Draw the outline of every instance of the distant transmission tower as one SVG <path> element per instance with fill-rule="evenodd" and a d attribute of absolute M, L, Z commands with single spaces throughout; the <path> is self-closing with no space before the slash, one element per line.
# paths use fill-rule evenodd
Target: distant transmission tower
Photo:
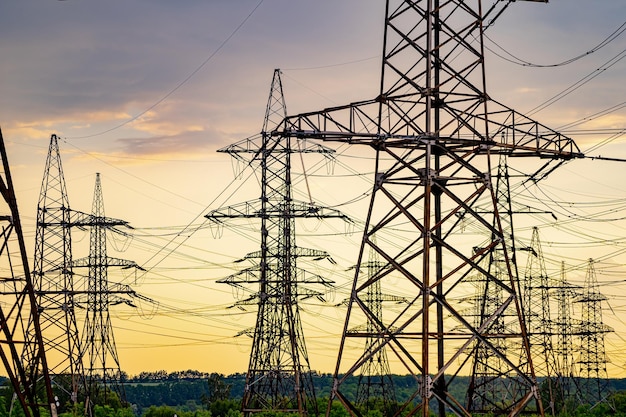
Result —
<path fill-rule="evenodd" d="M 261 250 L 246 255 L 244 259 L 256 261 L 255 265 L 223 280 L 231 285 L 258 284 L 259 289 L 252 299 L 258 306 L 258 310 L 243 400 L 244 415 L 265 411 L 293 412 L 303 416 L 309 412 L 317 415 L 317 407 L 309 361 L 302 329 L 298 299 L 322 295 L 305 288 L 301 284 L 332 284 L 328 279 L 308 272 L 298 267 L 296 263 L 297 258 L 331 259 L 326 251 L 297 247 L 295 222 L 297 218 L 346 218 L 337 211 L 318 206 L 311 202 L 302 202 L 294 199 L 292 193 L 291 154 L 296 153 L 311 153 L 328 154 L 335 152 L 328 148 L 292 138 L 273 137 L 269 134 L 287 114 L 279 71 L 275 69 L 261 136 L 247 139 L 221 150 L 238 159 L 245 160 L 245 155 L 250 155 L 250 163 L 259 163 L 261 170 L 261 199 L 212 211 L 206 217 L 216 222 L 237 218 L 259 218 L 261 222 Z"/>
<path fill-rule="evenodd" d="M 556 329 L 557 341 L 554 351 L 556 355 L 558 366 L 558 372 L 562 382 L 563 402 L 566 411 L 569 403 L 579 397 L 578 388 L 578 380 L 574 365 L 574 347 L 573 343 L 574 331 L 574 326 L 572 321 L 573 311 L 573 307 L 572 303 L 576 294 L 580 287 L 572 285 L 566 280 L 565 265 L 562 261 L 559 281 L 554 290 L 555 298 L 558 308 L 557 318 L 555 324 Z"/>
<path fill-rule="evenodd" d="M 534 407 L 537 414 L 543 415 L 517 288 L 496 205 L 492 177 L 491 155 L 500 153 L 515 156 L 547 157 L 551 160 L 568 159 L 583 156 L 573 141 L 491 99 L 486 91 L 483 46 L 483 29 L 499 16 L 509 2 L 495 2 L 483 10 L 481 1 L 387 0 L 380 93 L 373 99 L 289 117 L 272 133 L 272 137 L 318 139 L 365 145 L 374 149 L 376 156 L 376 175 L 344 328 L 353 328 L 356 323 L 371 321 L 381 342 L 388 347 L 392 372 L 413 374 L 416 382 L 413 393 L 399 409 L 398 414 L 430 416 L 432 402 L 442 417 L 447 413 L 465 416 L 471 414 L 464 397 L 457 397 L 448 388 L 458 375 L 470 375 L 472 347 L 483 346 L 493 355 L 503 360 L 499 378 L 515 387 L 493 413 L 515 415 Z M 360 354 L 354 362 L 352 354 L 366 334 L 343 331 L 331 396 L 342 403 L 349 412 L 358 415 L 355 394 L 343 384 L 361 372 L 365 362 Z M 398 313 L 378 323 L 364 306 L 369 286 L 378 280 L 388 279 L 392 272 L 400 277 L 410 303 Z M 460 312 L 455 303 L 473 289 L 472 279 L 481 274 L 492 284 L 501 288 L 502 298 L 489 317 L 478 327 Z M 363 277 L 360 266 L 371 247 L 389 267 L 373 277 Z M 502 250 L 506 275 L 499 277 L 481 266 L 494 250 Z M 509 308 L 515 309 L 517 324 L 504 334 L 494 334 L 493 327 Z M 533 177 L 539 178 L 552 166 L 547 162 Z M 495 340 L 507 340 L 503 349 Z M 472 233 L 465 233 L 465 225 L 471 226 Z"/>
<path fill-rule="evenodd" d="M 383 322 L 383 302 L 408 303 L 407 298 L 382 293 L 379 279 L 368 287 L 368 292 L 365 298 L 366 308 L 371 312 L 373 319 L 365 324 L 365 328 L 349 329 L 348 331 L 364 332 L 368 335 L 365 340 L 364 358 L 365 362 L 358 377 L 358 381 L 356 397 L 356 404 L 366 410 L 374 409 L 382 400 L 384 416 L 392 416 L 397 408 L 397 399 L 387 356 L 386 347 L 379 337 L 372 323 L 374 321 Z M 377 252 L 371 251 L 368 262 L 362 263 L 361 267 L 366 269 L 365 273 L 369 277 L 375 277 L 385 265 L 379 261 Z"/>
<path fill-rule="evenodd" d="M 53 134 L 50 140 L 38 205 L 33 274 L 33 281 L 40 317 L 41 330 L 48 359 L 48 365 L 60 403 L 86 401 L 86 385 L 81 355 L 80 342 L 75 313 L 75 297 L 78 290 L 75 286 L 72 264 L 71 227 L 80 213 L 71 211 L 63 172 L 57 136 Z M 34 322 L 29 325 L 29 338 L 37 338 Z"/>
<path fill-rule="evenodd" d="M 31 277 L 29 263 L 18 208 L 3 137 L 0 130 L 0 161 L 2 168 L 0 180 L 0 292 L 2 299 L 0 306 L 0 359 L 4 366 L 4 371 L 9 379 L 16 398 L 23 410 L 26 417 L 39 417 L 42 409 L 48 409 L 52 417 L 56 417 L 57 413 L 56 401 L 52 392 L 51 379 L 47 364 L 46 347 L 42 334 L 37 298 Z"/>
<path fill-rule="evenodd" d="M 575 303 L 579 304 L 582 312 L 578 333 L 580 340 L 580 351 L 575 363 L 580 379 L 579 386 L 582 403 L 594 406 L 601 402 L 607 402 L 610 391 L 606 365 L 608 361 L 606 355 L 604 342 L 606 333 L 614 331 L 610 327 L 603 323 L 602 310 L 602 302 L 607 300 L 607 297 L 600 293 L 599 286 L 595 271 L 593 259 L 589 259 L 588 268 L 582 293 L 574 299 Z"/>
<path fill-rule="evenodd" d="M 505 295 L 502 287 L 494 282 L 489 276 L 495 277 L 499 280 L 505 280 L 511 272 L 515 282 L 519 284 L 513 221 L 512 202 L 510 192 L 510 180 L 506 155 L 500 154 L 497 168 L 495 193 L 496 197 L 496 208 L 500 216 L 504 246 L 495 248 L 483 262 L 488 274 L 480 274 L 475 278 L 476 294 L 473 300 L 475 309 L 474 325 L 477 329 L 490 322 L 488 334 L 507 334 L 520 333 L 518 315 L 515 305 L 510 305 L 500 313 L 496 312 L 502 306 Z M 474 345 L 472 370 L 467 397 L 467 408 L 475 414 L 488 413 L 499 410 L 502 403 L 515 396 L 516 384 L 509 384 L 503 381 L 501 370 L 507 368 L 506 359 L 501 356 L 493 354 L 493 347 L 502 351 L 513 348 L 520 350 L 520 346 L 512 347 L 507 339 L 494 338 L 491 342 L 492 347 L 478 341 Z M 493 315 L 499 316 L 493 321 Z M 511 262 L 506 262 L 507 255 Z M 495 230 L 498 225 L 493 224 Z"/>
<path fill-rule="evenodd" d="M 546 268 L 541 245 L 538 228 L 534 226 L 532 235 L 522 289 L 524 314 L 526 321 L 535 368 L 537 375 L 545 379 L 543 385 L 547 391 L 544 395 L 543 401 L 547 401 L 552 415 L 558 414 L 557 406 L 562 403 L 563 396 L 557 363 L 552 342 L 552 338 L 555 333 L 550 312 L 550 294 L 553 287 Z"/>
<path fill-rule="evenodd" d="M 122 403 L 126 402 L 125 392 L 122 384 L 120 364 L 115 342 L 109 309 L 111 305 L 123 303 L 134 306 L 128 297 L 133 297 L 137 294 L 127 286 L 108 282 L 108 267 L 139 268 L 135 262 L 107 256 L 107 232 L 117 226 L 129 227 L 127 222 L 105 217 L 104 202 L 101 185 L 100 174 L 96 173 L 91 219 L 82 226 L 90 226 L 90 239 L 89 256 L 72 262 L 74 267 L 88 267 L 88 286 L 84 302 L 86 310 L 86 318 L 82 337 L 83 355 L 87 361 L 87 377 L 90 396 L 95 404 L 107 404 L 109 391 L 116 393 Z"/>

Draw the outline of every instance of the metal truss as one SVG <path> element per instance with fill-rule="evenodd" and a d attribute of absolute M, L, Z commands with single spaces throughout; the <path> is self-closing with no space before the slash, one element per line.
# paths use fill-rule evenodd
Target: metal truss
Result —
<path fill-rule="evenodd" d="M 82 401 L 88 403 L 85 378 L 81 354 L 80 341 L 75 312 L 75 295 L 78 290 L 72 268 L 72 252 L 71 229 L 72 218 L 77 216 L 71 210 L 65 182 L 57 135 L 51 135 L 38 204 L 33 273 L 33 283 L 38 307 L 41 332 L 48 359 L 48 365 L 58 402 L 64 404 Z M 35 323 L 30 323 L 28 338 L 35 341 L 38 336 Z"/>
<path fill-rule="evenodd" d="M 562 407 L 566 412 L 572 404 L 579 404 L 582 399 L 579 387 L 579 380 L 574 364 L 574 356 L 575 346 L 573 342 L 575 334 L 573 320 L 573 301 L 577 294 L 580 294 L 580 286 L 571 284 L 566 280 L 565 263 L 562 261 L 560 276 L 557 284 L 554 290 L 554 297 L 558 306 L 557 317 L 555 323 L 556 341 L 555 351 L 558 367 L 558 374 L 561 381 L 561 391 L 563 396 L 562 401 Z"/>
<path fill-rule="evenodd" d="M 369 146 L 375 151 L 376 171 L 373 190 L 334 375 L 332 398 L 340 401 L 352 415 L 361 415 L 350 392 L 344 391 L 342 383 L 359 372 L 368 360 L 360 354 L 353 360 L 353 339 L 364 336 L 346 331 L 356 323 L 371 321 L 390 356 L 391 372 L 413 374 L 415 391 L 398 409 L 398 414 L 429 416 L 435 407 L 441 417 L 447 413 L 465 416 L 472 414 L 466 399 L 453 396 L 447 388 L 457 376 L 470 374 L 475 349 L 482 349 L 501 360 L 498 377 L 512 386 L 507 397 L 493 406 L 492 413 L 515 415 L 531 410 L 543 415 L 516 279 L 505 242 L 492 179 L 492 155 L 501 154 L 513 157 L 546 158 L 546 163 L 532 177 L 539 180 L 564 161 L 583 156 L 574 141 L 493 100 L 486 94 L 483 45 L 483 33 L 486 23 L 496 19 L 509 2 L 496 2 L 484 11 L 481 1 L 440 0 L 411 1 L 387 0 L 380 91 L 374 99 L 288 117 L 271 134 L 278 138 L 317 139 Z M 379 321 L 364 301 L 370 285 L 387 280 L 392 273 L 401 275 L 409 303 L 400 313 Z M 472 292 L 474 276 L 482 275 L 492 288 L 497 287 L 502 297 L 478 326 L 462 314 L 456 302 Z M 372 277 L 363 276 L 360 265 L 368 251 L 373 249 L 388 266 Z M 502 251 L 502 276 L 484 266 L 494 251 Z M 507 326 L 503 334 L 497 326 L 510 310 L 515 312 L 515 325 Z"/>
<path fill-rule="evenodd" d="M 86 372 L 89 394 L 95 404 L 107 404 L 109 392 L 114 392 L 123 404 L 127 401 L 122 381 L 122 375 L 109 310 L 110 306 L 123 303 L 135 307 L 130 298 L 139 296 L 129 286 L 108 282 L 108 269 L 112 267 L 133 268 L 142 269 L 133 261 L 107 256 L 107 232 L 118 226 L 128 226 L 127 222 L 105 217 L 104 202 L 99 172 L 96 177 L 91 215 L 76 220 L 75 225 L 90 228 L 90 236 L 89 257 L 75 260 L 72 264 L 73 268 L 88 267 L 87 288 L 76 302 L 87 310 L 82 338 L 83 356 L 87 364 Z"/>
<path fill-rule="evenodd" d="M 551 315 L 550 303 L 552 291 L 555 287 L 548 276 L 540 240 L 538 227 L 534 227 L 531 240 L 524 277 L 522 281 L 522 294 L 524 315 L 528 329 L 529 341 L 537 375 L 543 378 L 542 390 L 543 400 L 549 408 L 551 414 L 555 416 L 561 411 L 557 408 L 559 404 L 563 404 L 563 392 L 562 379 L 559 371 L 552 340 L 556 333 Z"/>
<path fill-rule="evenodd" d="M 317 405 L 298 304 L 301 299 L 313 297 L 321 298 L 323 293 L 305 288 L 303 284 L 333 285 L 331 280 L 308 272 L 297 266 L 297 258 L 324 259 L 332 260 L 326 251 L 297 247 L 295 220 L 299 218 L 347 218 L 338 211 L 294 199 L 292 193 L 291 155 L 295 153 L 314 153 L 331 156 L 334 151 L 321 145 L 289 137 L 272 136 L 268 134 L 287 116 L 279 69 L 275 69 L 261 136 L 247 139 L 221 150 L 239 160 L 261 165 L 261 198 L 257 200 L 215 210 L 204 217 L 220 224 L 226 220 L 241 218 L 258 218 L 261 222 L 261 249 L 245 256 L 244 260 L 254 261 L 254 265 L 220 281 L 240 287 L 256 283 L 260 289 L 249 298 L 238 302 L 238 306 L 257 304 L 258 310 L 243 399 L 243 415 L 267 411 L 291 412 L 300 415 L 317 414 Z M 249 329 L 241 334 L 250 334 Z"/>
<path fill-rule="evenodd" d="M 0 193 L 2 197 L 0 205 L 0 292 L 2 299 L 0 306 L 0 358 L 17 399 L 23 410 L 26 417 L 37 417 L 41 415 L 40 407 L 49 411 L 53 417 L 57 416 L 57 406 L 52 389 L 51 377 L 49 372 L 36 295 L 31 275 L 17 203 L 2 133 L 0 131 L 0 156 L 3 171 L 0 177 Z"/>
<path fill-rule="evenodd" d="M 477 343 L 472 347 L 473 363 L 467 395 L 467 408 L 474 414 L 486 414 L 498 409 L 511 398 L 515 398 L 518 387 L 514 381 L 507 381 L 502 378 L 502 369 L 506 369 L 507 365 L 501 356 L 492 354 L 492 348 L 482 343 Z M 510 267 L 514 282 L 518 283 L 517 294 L 522 294 L 519 286 L 515 239 L 513 223 L 513 215 L 507 158 L 506 154 L 500 154 L 497 170 L 495 191 L 496 197 L 496 209 L 501 223 L 503 240 L 510 262 L 505 257 L 505 253 L 498 247 L 485 260 L 485 269 L 501 280 L 508 276 Z M 479 273 L 474 279 L 476 288 L 472 301 L 474 305 L 474 324 L 477 329 L 491 319 L 503 302 L 504 295 L 501 287 L 495 284 L 491 280 Z M 518 314 L 514 305 L 509 305 L 491 325 L 491 334 L 517 334 L 521 332 Z M 504 338 L 493 338 L 491 342 L 497 350 L 504 351 L 512 346 L 507 346 L 510 342 Z M 522 368 L 529 364 L 519 363 Z M 521 345 L 514 348 L 522 349 Z"/>
<path fill-rule="evenodd" d="M 378 333 L 372 322 L 369 321 L 363 325 L 347 330 L 352 333 L 365 335 L 365 344 L 363 355 L 367 358 L 358 376 L 358 382 L 356 396 L 356 405 L 364 412 L 374 409 L 382 402 L 382 411 L 384 416 L 390 416 L 395 414 L 398 403 L 386 349 L 382 340 L 378 337 Z M 380 281 L 375 281 L 369 286 L 364 301 L 367 307 L 372 313 L 376 321 L 383 322 L 383 304 L 388 303 L 403 304 L 407 302 L 406 298 L 401 296 L 386 294 L 382 292 Z M 370 251 L 368 261 L 361 264 L 362 272 L 369 277 L 375 276 L 386 265 L 379 260 L 376 252 Z M 344 303 L 348 304 L 349 300 Z"/>
<path fill-rule="evenodd" d="M 578 387 L 581 403 L 594 407 L 601 402 L 608 403 L 611 390 L 609 386 L 607 367 L 608 361 L 605 350 L 605 334 L 615 331 L 603 322 L 602 311 L 602 302 L 609 299 L 600 292 L 595 270 L 593 259 L 589 259 L 588 266 L 582 293 L 575 297 L 573 301 L 581 306 L 581 319 L 577 326 L 576 334 L 580 342 L 578 355 L 574 362 L 578 378 Z"/>

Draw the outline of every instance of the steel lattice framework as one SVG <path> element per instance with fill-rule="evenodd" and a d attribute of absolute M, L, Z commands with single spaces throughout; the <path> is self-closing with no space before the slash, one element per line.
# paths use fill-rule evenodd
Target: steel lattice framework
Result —
<path fill-rule="evenodd" d="M 608 298 L 600 292 L 594 266 L 594 259 L 589 259 L 585 281 L 582 293 L 575 297 L 573 301 L 581 306 L 581 319 L 576 333 L 580 341 L 579 354 L 574 363 L 577 373 L 579 386 L 578 386 L 582 404 L 588 404 L 594 406 L 601 402 L 607 402 L 610 390 L 606 365 L 608 361 L 606 354 L 604 341 L 606 333 L 613 332 L 612 328 L 603 322 L 602 311 L 602 302 L 606 301 Z"/>
<path fill-rule="evenodd" d="M 116 393 L 122 403 L 126 402 L 125 391 L 122 383 L 119 357 L 117 352 L 109 309 L 111 305 L 123 303 L 134 306 L 129 297 L 137 297 L 136 293 L 128 286 L 109 282 L 108 267 L 140 268 L 135 262 L 107 256 L 107 232 L 118 226 L 130 227 L 127 222 L 105 217 L 104 202 L 99 172 L 97 173 L 95 182 L 91 216 L 81 224 L 90 228 L 89 257 L 75 260 L 72 265 L 76 268 L 81 267 L 88 268 L 87 289 L 79 303 L 84 305 L 87 312 L 82 336 L 83 356 L 87 362 L 86 369 L 88 388 L 92 401 L 97 404 L 107 404 L 109 391 Z"/>
<path fill-rule="evenodd" d="M 385 346 L 380 344 L 380 338 L 367 336 L 365 340 L 365 347 L 364 351 L 369 357 L 368 361 L 363 366 L 359 375 L 356 396 L 356 404 L 365 411 L 370 410 L 377 402 L 382 401 L 384 415 L 389 416 L 395 413 L 397 406 L 397 399 Z M 406 298 L 382 293 L 381 281 L 375 281 L 369 287 L 364 301 L 378 321 L 383 321 L 383 302 L 398 303 L 402 304 L 407 302 Z M 384 263 L 380 262 L 376 252 L 370 251 L 369 260 L 361 265 L 368 277 L 372 277 L 379 273 L 381 268 L 385 267 Z M 347 331 L 371 335 L 377 333 L 372 321 L 367 321 L 365 325 Z"/>
<path fill-rule="evenodd" d="M 566 281 L 565 264 L 566 263 L 562 262 L 559 280 L 554 291 L 554 297 L 558 307 L 557 317 L 555 324 L 557 339 L 555 351 L 558 367 L 558 372 L 562 387 L 563 402 L 564 408 L 567 412 L 567 406 L 573 402 L 578 403 L 581 399 L 578 385 L 579 381 L 574 364 L 574 348 L 573 339 L 575 335 L 574 331 L 573 316 L 573 306 L 572 302 L 581 288 Z"/>
<path fill-rule="evenodd" d="M 492 275 L 503 281 L 509 275 L 509 266 L 515 282 L 518 282 L 518 268 L 516 258 L 516 248 L 513 223 L 513 214 L 507 159 L 506 155 L 500 154 L 497 170 L 495 194 L 496 194 L 496 207 L 501 225 L 506 253 L 499 247 L 494 249 L 485 260 L 485 268 L 490 274 L 485 276 L 479 273 L 476 279 L 476 294 L 473 300 L 475 311 L 474 326 L 479 329 L 486 321 L 487 323 L 502 305 L 504 296 L 502 287 L 493 282 L 488 275 Z M 476 343 L 473 349 L 473 363 L 470 383 L 467 395 L 467 408 L 474 414 L 488 413 L 498 409 L 500 404 L 515 396 L 515 391 L 519 388 L 515 381 L 503 381 L 501 370 L 508 367 L 502 357 L 492 354 L 492 348 L 484 343 Z M 511 305 L 497 316 L 499 316 L 490 327 L 490 334 L 508 334 L 520 332 L 520 325 L 515 305 Z M 498 351 L 510 348 L 508 339 L 495 338 L 490 342 Z M 507 254 L 510 260 L 507 264 Z"/>
<path fill-rule="evenodd" d="M 246 255 L 244 259 L 255 262 L 254 266 L 220 281 L 236 286 L 247 284 L 259 284 L 259 290 L 241 304 L 258 304 L 258 310 L 243 400 L 244 415 L 266 411 L 292 412 L 301 415 L 318 413 L 308 355 L 303 334 L 298 301 L 304 298 L 321 297 L 322 293 L 303 287 L 308 284 L 333 285 L 330 280 L 297 267 L 296 258 L 331 259 L 328 253 L 320 250 L 297 247 L 295 220 L 299 218 L 347 218 L 339 212 L 308 202 L 296 201 L 292 194 L 291 155 L 295 153 L 317 153 L 330 156 L 334 151 L 326 147 L 289 137 L 273 137 L 269 134 L 286 117 L 286 108 L 279 71 L 275 69 L 261 135 L 241 141 L 221 150 L 240 160 L 261 164 L 261 199 L 215 210 L 205 216 L 215 222 L 238 218 L 256 218 L 261 220 L 261 249 Z"/>
<path fill-rule="evenodd" d="M 552 322 L 550 303 L 550 295 L 554 287 L 548 275 L 539 235 L 539 229 L 534 226 L 532 234 L 524 277 L 522 281 L 523 308 L 529 335 L 529 340 L 537 374 L 544 378 L 544 388 L 548 391 L 543 393 L 543 398 L 547 403 L 553 416 L 558 414 L 557 406 L 563 402 L 562 380 L 559 371 L 552 341 L 553 337 L 556 333 Z"/>
<path fill-rule="evenodd" d="M 42 334 L 37 299 L 31 276 L 20 219 L 3 137 L 0 130 L 0 157 L 3 171 L 0 177 L 0 193 L 2 197 L 0 212 L 0 292 L 2 296 L 0 307 L 0 357 L 10 381 L 16 397 L 24 411 L 25 417 L 36 417 L 40 415 L 40 407 L 49 408 L 52 417 L 56 417 L 57 413 L 47 361 L 44 340 Z"/>
<path fill-rule="evenodd" d="M 429 416 L 432 401 L 436 402 L 440 414 L 470 415 L 465 398 L 456 398 L 447 391 L 448 384 L 458 375 L 470 373 L 472 349 L 483 347 L 502 360 L 500 377 L 517 385 L 509 397 L 495 407 L 493 413 L 519 414 L 535 399 L 536 413 L 543 414 L 520 303 L 500 220 L 491 175 L 491 155 L 497 153 L 548 158 L 548 162 L 533 176 L 539 180 L 554 160 L 561 161 L 583 156 L 572 140 L 489 98 L 485 86 L 483 35 L 485 22 L 493 21 L 510 2 L 497 2 L 484 11 L 481 1 L 387 0 L 380 91 L 374 99 L 289 117 L 272 134 L 277 137 L 314 138 L 366 145 L 374 149 L 376 157 L 376 175 L 358 265 L 371 248 L 390 266 L 372 277 L 364 277 L 357 266 L 338 357 L 332 394 L 354 415 L 360 414 L 349 393 L 343 390 L 343 382 L 360 371 L 370 356 L 366 354 L 350 360 L 347 353 L 353 339 L 366 336 L 346 331 L 355 323 L 372 321 L 381 345 L 389 348 L 392 371 L 409 373 L 415 377 L 415 391 L 398 412 Z M 483 274 L 491 284 L 502 288 L 502 299 L 492 314 L 477 327 L 466 319 L 452 301 L 466 294 L 472 275 Z M 410 301 L 401 313 L 379 322 L 364 301 L 368 287 L 378 280 L 385 280 L 394 271 L 403 277 Z M 506 274 L 500 278 L 481 266 L 494 250 L 502 250 Z M 496 334 L 494 327 L 508 308 L 514 308 L 518 325 L 510 333 Z M 518 345 L 520 349 L 501 348 L 495 339 Z M 484 214 L 476 209 L 481 205 L 492 208 Z M 464 224 L 472 224 L 472 233 L 464 233 Z"/>
<path fill-rule="evenodd" d="M 57 135 L 51 135 L 37 210 L 37 223 L 34 254 L 33 283 L 40 315 L 41 330 L 48 359 L 49 370 L 52 377 L 56 393 L 63 404 L 68 400 L 74 403 L 86 399 L 86 386 L 80 346 L 80 341 L 75 312 L 75 297 L 80 288 L 75 288 L 72 259 L 71 225 L 77 214 L 71 210 L 65 182 Z M 36 330 L 33 322 L 29 327 L 29 339 L 36 339 Z"/>

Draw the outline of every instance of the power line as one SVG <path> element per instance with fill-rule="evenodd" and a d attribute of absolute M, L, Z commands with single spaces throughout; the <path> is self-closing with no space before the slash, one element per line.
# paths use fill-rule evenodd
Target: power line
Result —
<path fill-rule="evenodd" d="M 102 135 L 118 129 L 136 120 L 159 105 L 163 102 L 184 85 L 193 77 L 222 50 L 247 22 L 261 5 L 265 0 L 260 0 L 254 8 L 219 46 L 197 67 L 186 77 L 162 97 L 144 110 L 127 120 L 113 127 L 95 134 L 74 137 L 70 137 L 70 139 L 84 139 Z"/>
<path fill-rule="evenodd" d="M 626 101 L 625 101 L 599 111 L 593 114 L 574 121 L 561 126 L 556 129 L 563 132 L 566 129 L 571 129 L 571 128 L 590 121 L 602 116 L 609 114 L 626 107 Z M 569 133 L 573 132 L 575 133 L 580 131 L 568 131 Z M 601 129 L 597 129 L 594 131 L 601 131 Z M 586 132 L 585 130 L 581 130 L 581 132 Z"/>
<path fill-rule="evenodd" d="M 548 107 L 567 96 L 600 75 L 626 57 L 626 48 L 619 53 L 601 65 L 601 66 L 585 76 L 573 84 L 545 101 L 532 109 L 527 114 L 529 117 Z"/>
<path fill-rule="evenodd" d="M 564 66 L 577 61 L 594 53 L 606 46 L 619 37 L 626 29 L 626 22 L 623 22 L 617 29 L 595 46 L 589 50 L 573 57 L 557 63 L 545 64 L 537 64 L 523 59 L 516 56 L 501 46 L 486 34 L 484 34 L 484 37 L 491 42 L 506 55 L 510 58 L 497 53 L 493 49 L 486 47 L 490 52 L 504 60 L 514 64 L 526 67 L 543 68 L 550 68 Z"/>

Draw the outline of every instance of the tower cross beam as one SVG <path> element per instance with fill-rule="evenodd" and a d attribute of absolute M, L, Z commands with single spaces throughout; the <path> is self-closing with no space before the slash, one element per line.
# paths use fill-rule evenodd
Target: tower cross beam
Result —
<path fill-rule="evenodd" d="M 411 132 L 394 132 L 378 130 L 371 116 L 366 116 L 367 112 L 374 110 L 375 105 L 381 105 L 383 114 L 389 110 L 389 103 L 395 100 L 405 100 L 404 96 L 398 98 L 386 97 L 382 103 L 379 99 L 365 101 L 315 112 L 309 112 L 287 117 L 271 134 L 277 136 L 316 139 L 374 146 L 384 143 L 386 147 L 423 148 L 422 139 L 435 138 L 442 143 L 455 144 L 480 147 L 482 153 L 488 150 L 493 154 L 500 153 L 515 157 L 534 157 L 566 160 L 585 157 L 574 140 L 556 131 L 493 100 L 489 100 L 490 110 L 487 114 L 468 115 L 475 124 L 487 124 L 489 133 L 485 135 L 475 134 L 442 135 L 438 132 L 415 131 Z"/>

